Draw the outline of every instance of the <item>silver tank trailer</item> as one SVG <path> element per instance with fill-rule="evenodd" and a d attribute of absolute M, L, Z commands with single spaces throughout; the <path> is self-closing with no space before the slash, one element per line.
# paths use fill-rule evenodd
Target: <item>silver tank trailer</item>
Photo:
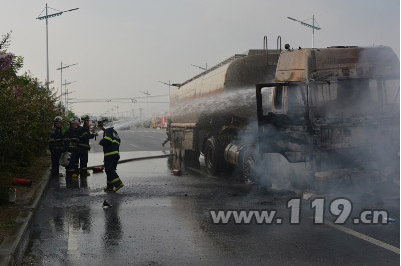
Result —
<path fill-rule="evenodd" d="M 209 123 L 213 117 L 231 117 L 233 116 L 245 119 L 256 118 L 255 84 L 273 82 L 277 63 L 280 54 L 280 50 L 250 50 L 245 53 L 233 56 L 185 82 L 171 95 L 170 100 L 171 120 L 175 123 L 186 124 L 194 126 L 201 126 L 203 121 Z"/>

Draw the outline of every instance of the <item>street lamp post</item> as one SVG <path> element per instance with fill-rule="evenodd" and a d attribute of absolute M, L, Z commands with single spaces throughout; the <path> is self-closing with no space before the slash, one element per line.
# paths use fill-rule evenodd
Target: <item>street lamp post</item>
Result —
<path fill-rule="evenodd" d="M 77 81 L 72 81 L 67 83 L 67 81 L 66 79 L 64 84 L 61 84 L 65 86 L 65 106 L 66 106 L 65 111 L 65 115 L 67 118 L 68 114 L 68 94 L 69 94 L 67 89 L 67 85 L 69 85 L 76 82 Z"/>
<path fill-rule="evenodd" d="M 171 83 L 169 79 L 168 83 L 161 81 L 157 81 L 163 84 L 168 85 L 169 91 L 169 108 L 168 109 L 170 114 L 170 91 Z"/>
<path fill-rule="evenodd" d="M 118 119 L 118 111 L 119 107 L 117 106 L 113 106 L 113 108 L 116 108 L 116 119 Z"/>
<path fill-rule="evenodd" d="M 147 103 L 147 115 L 149 115 L 148 100 L 149 95 L 150 95 L 148 91 L 148 90 L 145 92 L 139 91 L 142 93 L 146 95 Z"/>
<path fill-rule="evenodd" d="M 288 19 L 298 22 L 302 25 L 307 27 L 312 28 L 312 48 L 314 48 L 314 32 L 315 30 L 319 30 L 322 28 L 315 26 L 315 21 L 317 25 L 317 23 L 313 14 L 312 21 L 312 25 L 304 22 L 305 21 L 300 21 L 291 17 L 287 17 Z"/>
<path fill-rule="evenodd" d="M 191 65 L 191 66 L 196 67 L 205 71 L 207 70 L 207 63 L 206 63 L 205 67 L 192 64 Z"/>
<path fill-rule="evenodd" d="M 45 19 L 46 21 L 46 52 L 47 70 L 47 82 L 46 80 L 47 85 L 47 89 L 49 89 L 49 65 L 48 46 L 48 19 L 54 17 L 59 16 L 66 12 L 75 11 L 73 10 L 77 10 L 80 8 L 76 8 L 64 11 L 60 11 L 56 13 L 50 14 L 48 14 L 48 7 L 47 2 L 45 8 L 46 11 L 46 15 L 44 16 L 40 16 L 43 12 L 35 19 L 41 20 Z"/>
<path fill-rule="evenodd" d="M 61 72 L 61 96 L 60 100 L 62 105 L 62 95 L 63 97 L 62 88 L 63 85 L 62 80 L 62 75 L 63 69 L 67 68 L 71 66 L 77 65 L 77 63 L 71 64 L 72 65 L 63 66 L 63 64 L 61 61 L 61 66 L 55 70 L 60 70 Z"/>

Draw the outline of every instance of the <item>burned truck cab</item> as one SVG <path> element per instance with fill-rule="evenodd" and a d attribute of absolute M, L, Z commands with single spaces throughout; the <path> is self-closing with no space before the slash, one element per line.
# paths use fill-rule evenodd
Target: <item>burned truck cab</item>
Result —
<path fill-rule="evenodd" d="M 399 112 L 400 84 L 399 80 L 400 62 L 391 48 L 382 46 L 365 48 L 359 47 L 333 47 L 318 49 L 287 50 L 280 55 L 274 83 L 256 85 L 259 151 L 262 156 L 268 154 L 281 154 L 289 164 L 301 164 L 303 169 L 317 179 L 323 179 L 337 172 L 358 171 L 362 169 L 370 171 L 383 171 L 387 169 L 399 167 Z"/>

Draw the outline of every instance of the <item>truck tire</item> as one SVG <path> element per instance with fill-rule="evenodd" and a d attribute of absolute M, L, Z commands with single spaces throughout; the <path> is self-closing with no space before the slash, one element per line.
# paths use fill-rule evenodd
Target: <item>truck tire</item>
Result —
<path fill-rule="evenodd" d="M 244 158 L 244 159 L 242 167 L 242 177 L 244 181 L 254 181 L 255 179 L 255 175 L 254 177 L 255 171 L 255 160 L 253 156 L 248 156 Z"/>
<path fill-rule="evenodd" d="M 241 177 L 242 181 L 247 182 L 259 183 L 261 182 L 260 178 L 260 168 L 262 163 L 262 159 L 256 154 L 252 152 L 247 152 L 244 157 L 243 160 L 241 167 Z M 263 185 L 268 187 L 272 187 L 272 183 L 268 180 L 263 179 Z"/>
<path fill-rule="evenodd" d="M 211 137 L 207 139 L 204 150 L 205 164 L 208 173 L 213 175 L 217 175 L 220 173 L 223 161 L 223 153 L 219 147 L 218 143 L 214 137 Z"/>

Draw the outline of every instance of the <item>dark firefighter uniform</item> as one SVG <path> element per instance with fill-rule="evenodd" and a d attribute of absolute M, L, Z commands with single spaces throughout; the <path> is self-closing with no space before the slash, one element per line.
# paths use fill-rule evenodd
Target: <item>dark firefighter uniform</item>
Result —
<path fill-rule="evenodd" d="M 163 148 L 167 142 L 171 141 L 171 127 L 172 121 L 169 117 L 168 120 L 168 122 L 166 128 L 166 133 L 167 137 L 162 144 Z"/>
<path fill-rule="evenodd" d="M 80 129 L 79 127 L 75 128 L 71 125 L 67 130 L 64 135 L 64 145 L 63 150 L 71 153 L 71 157 L 69 165 L 66 167 L 67 173 L 68 175 L 72 175 L 72 177 L 77 177 L 78 172 L 79 150 L 78 145 L 79 147 L 79 135 Z"/>
<path fill-rule="evenodd" d="M 89 128 L 85 125 L 81 126 L 83 127 L 79 127 L 79 151 L 80 169 L 80 173 L 82 178 L 82 175 L 87 175 L 88 152 L 90 149 L 89 140 L 94 138 L 95 135 L 90 132 Z"/>
<path fill-rule="evenodd" d="M 105 170 L 107 177 L 107 186 L 104 191 L 116 191 L 122 187 L 123 185 L 116 171 L 117 165 L 120 158 L 119 152 L 119 148 L 121 141 L 116 131 L 112 128 L 104 129 L 103 139 L 98 143 L 103 146 L 104 156 L 104 164 Z"/>
<path fill-rule="evenodd" d="M 54 176 L 59 176 L 59 162 L 61 155 L 63 151 L 63 136 L 62 132 L 60 128 L 55 127 L 49 138 L 49 149 L 51 153 L 52 168 L 51 172 L 53 177 Z"/>

